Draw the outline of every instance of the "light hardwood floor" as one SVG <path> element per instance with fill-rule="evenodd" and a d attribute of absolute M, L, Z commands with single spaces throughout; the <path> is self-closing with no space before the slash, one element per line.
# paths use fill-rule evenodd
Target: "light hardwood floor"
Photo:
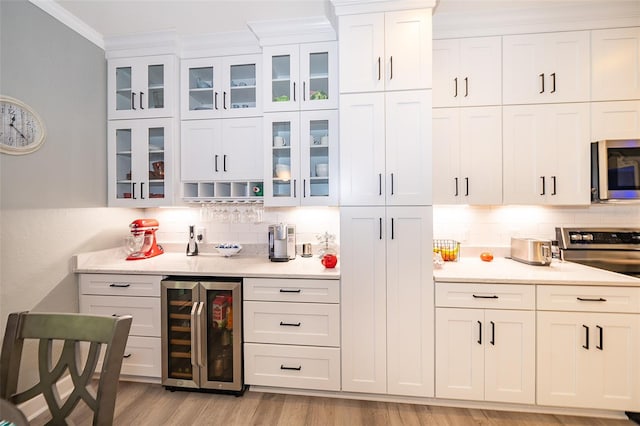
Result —
<path fill-rule="evenodd" d="M 487 426 L 547 426 L 560 425 L 583 426 L 636 426 L 632 421 L 582 417 L 524 413 L 365 401 L 276 394 L 247 391 L 241 398 L 229 395 L 179 391 L 171 392 L 158 385 L 127 382 L 120 382 L 117 400 L 114 425 L 202 425 L 243 426 L 247 425 L 314 426 L 336 425 L 355 426 L 405 426 L 422 425 L 455 426 L 480 425 Z M 90 410 L 85 407 L 78 407 L 70 419 L 77 425 L 91 425 Z M 47 418 L 43 415 L 33 421 L 32 426 L 45 425 Z"/>

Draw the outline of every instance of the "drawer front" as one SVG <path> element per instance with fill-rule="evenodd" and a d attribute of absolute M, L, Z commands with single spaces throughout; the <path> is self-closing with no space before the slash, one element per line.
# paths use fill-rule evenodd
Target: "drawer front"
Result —
<path fill-rule="evenodd" d="M 129 336 L 122 365 L 121 375 L 141 376 L 157 378 L 161 378 L 161 338 L 151 337 Z"/>
<path fill-rule="evenodd" d="M 130 331 L 130 336 L 144 336 L 161 337 L 161 304 L 159 298 L 134 297 L 118 297 L 86 295 L 80 295 L 80 312 L 89 314 L 113 316 L 131 315 L 133 319 Z"/>
<path fill-rule="evenodd" d="M 537 285 L 538 310 L 569 311 L 598 312 L 640 313 L 640 288 L 628 287 L 582 286 Z"/>
<path fill-rule="evenodd" d="M 243 290 L 244 300 L 273 301 L 300 302 L 339 303 L 340 284 L 340 280 L 302 279 L 276 279 L 248 278 L 243 281 Z"/>
<path fill-rule="evenodd" d="M 299 303 L 264 302 L 246 301 L 244 305 L 244 337 L 246 342 L 292 344 L 319 346 L 331 346 L 338 347 L 340 340 L 340 325 L 339 304 L 321 304 Z"/>
<path fill-rule="evenodd" d="M 323 348 L 292 346 L 270 345 L 246 343 L 244 349 L 245 382 L 251 385 L 274 386 L 292 388 L 324 390 L 331 390 L 336 391 L 340 390 L 340 350 L 336 348 Z"/>
<path fill-rule="evenodd" d="M 129 296 L 137 296 L 160 297 L 160 282 L 163 276 L 141 275 L 120 275 L 98 274 L 81 274 L 79 280 L 80 294 L 106 295 Z"/>
<path fill-rule="evenodd" d="M 436 294 L 435 293 L 436 306 L 441 307 L 479 308 L 500 309 L 514 309 L 535 310 L 535 285 L 494 284 L 444 283 L 440 283 L 436 282 L 435 288 Z"/>

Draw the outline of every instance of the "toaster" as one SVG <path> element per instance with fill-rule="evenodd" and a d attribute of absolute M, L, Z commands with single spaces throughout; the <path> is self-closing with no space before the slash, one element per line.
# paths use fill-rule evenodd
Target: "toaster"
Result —
<path fill-rule="evenodd" d="M 551 241 L 532 238 L 521 238 L 511 237 L 511 258 L 514 260 L 531 265 L 546 266 L 550 265 L 552 260 Z"/>

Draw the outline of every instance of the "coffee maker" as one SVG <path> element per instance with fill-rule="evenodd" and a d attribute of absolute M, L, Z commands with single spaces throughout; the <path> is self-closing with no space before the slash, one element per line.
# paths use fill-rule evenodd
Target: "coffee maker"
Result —
<path fill-rule="evenodd" d="M 269 225 L 269 259 L 273 262 L 286 262 L 295 259 L 296 241 L 295 225 L 279 224 Z"/>

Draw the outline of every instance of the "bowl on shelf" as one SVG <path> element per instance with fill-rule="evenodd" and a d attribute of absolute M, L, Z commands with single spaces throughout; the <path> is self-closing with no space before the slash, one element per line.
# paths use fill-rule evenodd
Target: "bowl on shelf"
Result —
<path fill-rule="evenodd" d="M 290 179 L 291 175 L 290 166 L 286 164 L 276 164 L 275 167 L 275 174 L 277 178 L 282 179 Z"/>
<path fill-rule="evenodd" d="M 213 247 L 221 254 L 225 257 L 230 257 L 237 254 L 237 253 L 241 251 L 242 247 L 241 245 L 233 243 L 226 243 L 222 244 L 219 244 Z"/>

